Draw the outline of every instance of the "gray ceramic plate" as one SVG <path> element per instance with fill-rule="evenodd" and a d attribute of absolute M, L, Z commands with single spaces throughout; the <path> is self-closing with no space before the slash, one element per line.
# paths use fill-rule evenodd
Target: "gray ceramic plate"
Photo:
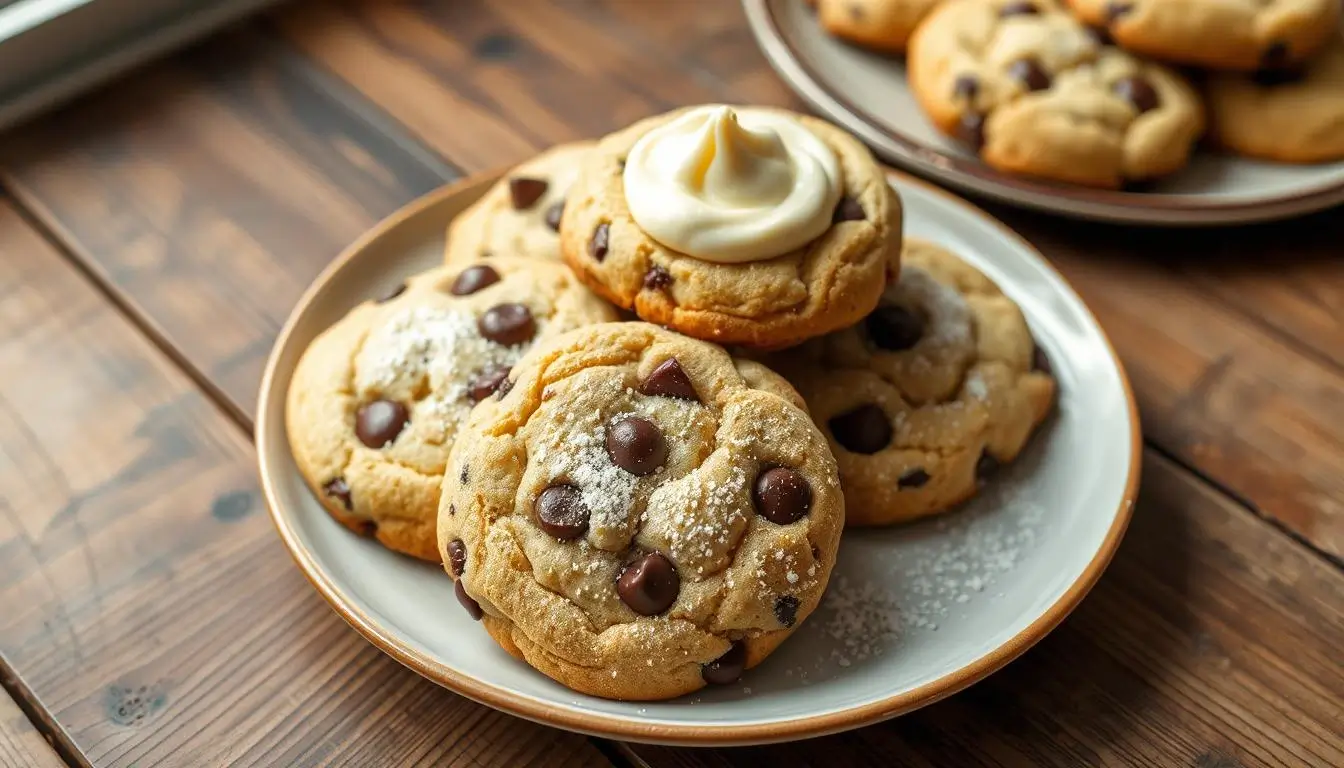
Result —
<path fill-rule="evenodd" d="M 941 190 L 903 175 L 894 175 L 911 234 L 945 244 L 988 273 L 1022 306 L 1035 334 L 1055 363 L 1062 391 L 1058 410 L 1022 457 L 967 507 L 939 519 L 898 529 L 846 532 L 833 580 L 821 607 L 775 654 L 736 684 L 661 703 L 624 703 L 575 694 L 506 654 L 458 606 L 443 570 L 397 555 L 338 526 L 311 497 L 296 469 L 285 436 L 284 397 L 297 360 L 312 339 L 361 300 L 378 295 L 441 259 L 445 223 L 483 192 L 494 177 L 472 179 L 430 194 L 389 218 L 338 259 L 299 301 L 274 348 L 261 387 L 256 437 L 264 492 L 279 533 L 304 573 L 341 616 L 381 649 L 428 678 L 497 709 L 559 727 L 622 739 L 679 744 L 740 744 L 797 739 L 861 726 L 912 710 L 955 692 L 1000 668 L 1053 629 L 1086 594 L 1111 558 L 1126 526 L 1138 480 L 1140 443 L 1135 406 L 1120 364 L 1099 326 L 1075 293 L 1032 247 L 992 218 Z"/>
<path fill-rule="evenodd" d="M 1314 165 L 1267 163 L 1201 149 L 1187 168 L 1143 193 L 1095 190 L 1016 177 L 993 170 L 943 136 L 929 123 L 907 87 L 903 61 L 850 46 L 824 33 L 805 0 L 742 0 L 750 26 L 765 56 L 784 81 L 822 115 L 853 132 L 889 163 L 965 192 L 981 194 L 1003 202 L 1070 216 L 1155 225 L 1206 225 L 1271 220 L 1320 210 L 1344 201 L 1344 162 Z"/>

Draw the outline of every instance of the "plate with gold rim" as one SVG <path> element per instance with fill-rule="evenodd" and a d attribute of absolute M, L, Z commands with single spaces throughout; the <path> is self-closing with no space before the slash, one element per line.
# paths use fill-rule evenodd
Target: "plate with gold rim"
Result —
<path fill-rule="evenodd" d="M 890 178 L 904 201 L 908 234 L 943 244 L 988 274 L 1021 305 L 1060 382 L 1059 406 L 1024 454 L 970 503 L 942 517 L 893 529 L 848 531 L 823 604 L 778 651 L 736 683 L 664 702 L 620 702 L 577 694 L 510 657 L 459 606 L 443 569 L 395 554 L 335 523 L 310 495 L 290 455 L 284 420 L 285 393 L 299 357 L 312 339 L 361 301 L 384 294 L 408 276 L 440 262 L 446 224 L 490 187 L 499 174 L 474 177 L 430 193 L 387 218 L 337 258 L 298 301 L 271 353 L 260 391 L 256 437 L 264 494 L 281 539 L 319 594 L 371 643 L 426 678 L 491 707 L 552 726 L 618 739 L 678 745 L 734 745 L 792 740 L 855 728 L 896 716 L 946 697 L 998 670 L 1052 630 L 1083 598 L 1109 562 L 1127 526 L 1138 481 L 1140 438 L 1134 401 L 1120 362 L 1091 313 L 1062 277 L 1023 239 L 981 210 L 927 183 L 894 171 Z"/>
<path fill-rule="evenodd" d="M 852 132 L 888 163 L 964 193 L 980 195 L 1004 203 L 1072 217 L 1161 226 L 1200 226 L 1267 221 L 1301 215 L 1344 203 L 1344 161 L 1304 165 L 1266 162 L 1200 147 L 1186 168 L 1139 191 L 1103 190 L 1027 178 L 1000 172 L 982 163 L 961 145 L 941 134 L 924 115 L 907 84 L 904 63 L 900 58 L 871 52 L 829 36 L 820 26 L 807 0 L 741 0 L 749 26 L 766 59 L 781 79 L 819 114 Z"/>

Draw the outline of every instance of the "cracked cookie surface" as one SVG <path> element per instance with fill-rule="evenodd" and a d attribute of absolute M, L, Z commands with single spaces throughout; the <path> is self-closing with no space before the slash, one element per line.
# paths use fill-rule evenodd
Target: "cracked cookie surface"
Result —
<path fill-rule="evenodd" d="M 846 505 L 848 526 L 891 525 L 941 512 L 972 496 L 999 466 L 1015 458 L 1053 405 L 1056 385 L 1018 307 L 987 277 L 940 246 L 907 238 L 901 279 L 887 289 L 878 308 L 858 325 L 765 359 L 799 390 L 837 459 Z"/>
<path fill-rule="evenodd" d="M 401 291 L 381 302 L 364 302 L 312 341 L 297 366 L 287 395 L 286 422 L 289 439 L 299 470 L 320 502 L 334 518 L 358 533 L 375 536 L 385 546 L 426 560 L 439 560 L 434 530 L 442 475 L 455 434 L 475 402 L 490 396 L 505 379 L 506 371 L 534 343 L 579 326 L 616 319 L 612 309 L 576 281 L 564 266 L 517 259 L 497 259 L 485 264 L 440 267 L 410 278 Z"/>
<path fill-rule="evenodd" d="M 647 320 L 699 339 L 762 348 L 781 348 L 850 324 L 873 308 L 886 273 L 898 268 L 901 221 L 901 203 L 867 148 L 847 133 L 823 121 L 780 110 L 755 109 L 796 120 L 834 152 L 841 172 L 842 197 L 832 216 L 832 226 L 807 245 L 768 259 L 739 263 L 721 263 L 702 260 L 664 246 L 639 227 L 627 207 L 623 176 L 625 157 L 645 134 L 678 118 L 685 110 L 649 118 L 604 138 L 583 165 L 569 197 L 561 227 L 561 255 L 587 285 L 611 301 Z"/>
<path fill-rule="evenodd" d="M 711 683 L 731 683 L 773 651 L 815 608 L 826 585 L 837 552 L 844 511 L 833 457 L 789 384 L 757 362 L 732 359 L 723 349 L 643 323 L 618 323 L 579 329 L 535 348 L 514 370 L 515 381 L 505 398 L 481 404 L 460 434 L 445 475 L 439 520 L 439 540 L 446 568 L 457 581 L 458 598 L 502 647 L 552 678 L 580 692 L 617 699 L 649 700 L 675 697 Z"/>
<path fill-rule="evenodd" d="M 1122 46 L 1134 52 L 1175 63 L 1222 69 L 1249 71 L 1265 68 L 1275 69 L 1304 62 L 1327 43 L 1340 17 L 1339 0 L 1066 0 L 1076 14 L 1089 24 L 1103 29 Z"/>
<path fill-rule="evenodd" d="M 579 164 L 594 146 L 593 142 L 576 142 L 556 146 L 513 168 L 484 194 L 481 199 L 457 217 L 449 227 L 445 261 L 450 264 L 498 256 L 559 261 L 559 226 L 567 194 L 577 175 Z"/>
<path fill-rule="evenodd" d="M 1054 0 L 954 0 L 936 8 L 914 34 L 908 57 L 908 75 L 917 99 L 938 128 L 975 150 L 988 165 L 1004 171 L 1100 188 L 1120 188 L 1124 183 L 1157 178 L 1185 167 L 1194 143 L 1204 130 L 1204 111 L 1196 93 L 1184 78 L 1165 66 L 1145 61 L 1101 41 Z"/>

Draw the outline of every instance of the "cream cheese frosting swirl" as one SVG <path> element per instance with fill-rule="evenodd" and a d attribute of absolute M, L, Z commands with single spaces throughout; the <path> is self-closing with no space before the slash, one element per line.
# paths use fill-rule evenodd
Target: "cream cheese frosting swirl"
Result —
<path fill-rule="evenodd" d="M 698 108 L 648 132 L 630 149 L 623 174 L 627 207 L 639 227 L 664 246 L 703 260 L 722 263 L 741 263 L 775 258 L 802 246 L 827 231 L 842 190 L 839 163 L 832 149 L 799 122 L 783 114 L 764 110 L 710 106 Z"/>

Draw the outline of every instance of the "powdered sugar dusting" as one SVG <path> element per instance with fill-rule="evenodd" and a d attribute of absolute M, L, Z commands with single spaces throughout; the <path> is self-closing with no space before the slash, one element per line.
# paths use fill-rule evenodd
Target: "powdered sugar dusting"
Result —
<path fill-rule="evenodd" d="M 1021 490 L 1008 483 L 996 485 L 969 507 L 903 531 L 881 532 L 870 541 L 861 533 L 844 546 L 862 548 L 862 553 L 842 551 L 841 558 L 851 557 L 876 566 L 861 569 L 843 568 L 833 578 L 814 617 L 800 632 L 811 639 L 794 641 L 815 648 L 812 659 L 784 670 L 785 676 L 806 684 L 891 652 L 917 633 L 936 633 L 949 616 L 959 618 L 976 610 L 976 603 L 1001 598 L 1000 581 L 1032 555 L 1040 535 L 1046 512 Z M 888 536 L 909 536 L 912 540 L 892 547 Z"/>
<path fill-rule="evenodd" d="M 550 449 L 540 447 L 534 450 L 532 460 L 545 464 L 547 476 L 564 479 L 579 488 L 583 501 L 590 513 L 590 526 L 600 546 L 619 546 L 627 539 L 632 525 L 631 514 L 638 478 L 614 464 L 606 450 L 606 423 L 595 413 L 571 413 L 558 414 L 557 434 L 563 437 L 563 445 Z"/>
<path fill-rule="evenodd" d="M 747 476 L 741 467 L 733 466 L 728 470 L 727 479 L 720 481 L 708 477 L 704 467 L 697 467 L 686 476 L 656 495 L 655 501 L 661 508 L 673 510 L 669 535 L 672 558 L 687 569 L 702 577 L 718 572 L 728 562 L 728 556 L 746 526 L 746 498 Z"/>
<path fill-rule="evenodd" d="M 473 404 L 467 396 L 467 383 L 485 368 L 513 366 L 529 348 L 529 343 L 506 347 L 483 338 L 478 332 L 475 315 L 440 307 L 421 307 L 407 308 L 391 316 L 381 327 L 374 329 L 364 343 L 356 367 L 355 385 L 363 391 L 381 392 L 394 391 L 416 395 L 425 393 L 418 403 L 417 417 L 427 414 L 439 420 L 445 432 L 466 417 Z M 538 319 L 538 335 L 543 321 Z"/>
<path fill-rule="evenodd" d="M 953 288 L 940 282 L 918 267 L 908 266 L 902 268 L 899 282 L 889 290 L 896 296 L 910 302 L 927 312 L 927 323 L 919 344 L 932 346 L 950 346 L 971 343 L 972 327 L 970 309 L 963 297 Z"/>

